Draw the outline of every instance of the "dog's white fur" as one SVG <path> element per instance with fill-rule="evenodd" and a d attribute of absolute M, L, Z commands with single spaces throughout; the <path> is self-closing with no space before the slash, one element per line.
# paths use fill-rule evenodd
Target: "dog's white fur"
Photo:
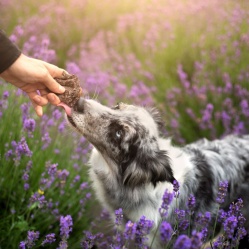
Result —
<path fill-rule="evenodd" d="M 104 190 L 102 184 L 95 173 L 97 169 L 97 171 L 102 171 L 106 174 L 111 176 L 112 175 L 109 169 L 109 167 L 106 161 L 98 151 L 94 148 L 91 155 L 89 162 L 91 166 L 89 171 L 90 177 L 98 199 L 99 199 L 104 207 L 109 210 L 110 214 L 114 214 L 114 210 L 106 201 Z M 191 164 L 189 156 L 178 148 L 172 146 L 170 140 L 166 140 L 160 139 L 160 149 L 167 150 L 172 162 L 173 173 L 178 182 L 181 183 L 184 181 L 184 175 L 192 169 L 193 165 Z M 134 209 L 129 211 L 129 219 L 133 221 L 137 221 L 143 214 L 149 219 L 155 222 L 155 226 L 161 221 L 161 217 L 158 211 L 162 203 L 162 198 L 155 198 L 156 204 L 154 208 L 143 206 L 138 209 Z M 173 184 L 166 182 L 159 182 L 155 188 L 152 184 L 145 185 L 143 191 L 144 192 L 138 192 L 134 191 L 132 194 L 133 201 L 138 201 L 142 198 L 146 199 L 148 195 L 149 196 L 154 199 L 153 196 L 158 196 L 162 197 L 166 189 L 173 193 Z M 169 211 L 169 215 L 175 209 L 175 205 L 172 203 Z M 112 190 L 115 191 L 115 185 Z M 144 196 L 141 196 L 142 193 Z M 110 179 L 110 183 L 112 182 Z"/>
<path fill-rule="evenodd" d="M 106 107 L 93 100 L 81 99 L 73 109 L 68 119 L 70 124 L 80 133 L 88 139 L 94 146 L 90 159 L 90 175 L 97 197 L 101 201 L 102 205 L 112 213 L 119 208 L 123 208 L 124 220 L 137 221 L 142 215 L 155 222 L 155 228 L 162 218 L 158 211 L 162 203 L 162 197 L 166 189 L 173 191 L 172 183 L 174 179 L 180 183 L 180 193 L 178 204 L 178 209 L 184 209 L 190 194 L 194 194 L 197 202 L 195 213 L 210 211 L 215 216 L 217 209 L 216 199 L 219 183 L 226 180 L 229 182 L 229 192 L 224 203 L 221 208 L 227 209 L 229 204 L 248 192 L 249 168 L 249 137 L 228 136 L 222 140 L 210 142 L 205 139 L 181 148 L 172 146 L 171 141 L 160 136 L 159 132 L 160 118 L 157 110 L 129 105 L 121 104 L 113 108 Z M 175 199 L 171 204 L 167 218 L 169 222 L 174 223 L 173 212 L 176 207 Z M 247 202 L 242 213 L 248 218 Z M 249 227 L 248 222 L 245 226 Z"/>

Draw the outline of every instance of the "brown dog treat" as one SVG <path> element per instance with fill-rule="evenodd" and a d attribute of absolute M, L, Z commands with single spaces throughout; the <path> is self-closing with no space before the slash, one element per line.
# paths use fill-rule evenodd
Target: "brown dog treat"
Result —
<path fill-rule="evenodd" d="M 69 107 L 73 107 L 76 104 L 80 97 L 82 93 L 82 89 L 81 89 L 79 80 L 77 76 L 69 74 L 64 71 L 61 78 L 55 78 L 56 81 L 66 89 L 64 93 L 62 94 L 57 94 L 57 95 L 63 103 L 67 104 Z"/>

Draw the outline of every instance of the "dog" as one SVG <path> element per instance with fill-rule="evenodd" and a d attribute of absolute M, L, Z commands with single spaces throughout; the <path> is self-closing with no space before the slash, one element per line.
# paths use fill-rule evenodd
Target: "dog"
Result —
<path fill-rule="evenodd" d="M 159 113 L 155 108 L 147 108 L 120 103 L 110 108 L 90 99 L 81 98 L 73 108 L 64 105 L 67 115 L 68 122 L 75 130 L 86 138 L 94 147 L 90 159 L 90 169 L 89 174 L 93 184 L 97 197 L 105 208 L 111 212 L 121 207 L 123 211 L 124 222 L 130 220 L 135 222 L 143 215 L 154 222 L 155 227 L 160 223 L 161 217 L 158 211 L 162 203 L 162 198 L 166 189 L 173 192 L 173 183 L 176 179 L 180 184 L 178 204 L 174 200 L 170 205 L 166 219 L 171 223 L 174 223 L 174 208 L 186 209 L 186 203 L 190 194 L 195 195 L 196 201 L 194 214 L 210 212 L 214 220 L 217 210 L 216 199 L 220 181 L 228 181 L 229 185 L 227 194 L 224 203 L 219 207 L 228 211 L 229 204 L 248 195 L 249 191 L 249 135 L 241 136 L 231 135 L 220 140 L 210 141 L 203 139 L 183 147 L 172 146 L 171 140 L 163 137 L 159 131 L 163 123 Z M 247 200 L 244 204 L 242 212 L 246 219 L 245 229 L 249 230 L 249 204 Z M 156 248 L 160 248 L 160 242 L 156 241 Z M 239 248 L 249 248 L 248 243 L 245 247 Z"/>

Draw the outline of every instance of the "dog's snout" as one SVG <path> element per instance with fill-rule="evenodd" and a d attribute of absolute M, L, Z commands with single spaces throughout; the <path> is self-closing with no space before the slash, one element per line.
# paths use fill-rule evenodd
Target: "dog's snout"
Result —
<path fill-rule="evenodd" d="M 81 97 L 78 101 L 74 107 L 74 110 L 80 113 L 83 113 L 84 111 L 84 105 L 85 101 L 84 98 Z"/>

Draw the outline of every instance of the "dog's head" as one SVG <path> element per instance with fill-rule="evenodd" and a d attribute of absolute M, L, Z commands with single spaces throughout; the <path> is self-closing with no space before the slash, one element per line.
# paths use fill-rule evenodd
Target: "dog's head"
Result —
<path fill-rule="evenodd" d="M 111 108 L 104 106 L 93 100 L 89 100 L 81 98 L 75 107 L 71 111 L 66 110 L 69 123 L 91 143 L 102 155 L 108 162 L 113 162 L 108 164 L 112 169 L 120 178 L 122 184 L 133 188 L 149 182 L 155 185 L 160 181 L 166 181 L 173 182 L 174 179 L 167 152 L 159 149 L 158 141 L 159 135 L 158 127 L 161 121 L 160 116 L 155 109 L 147 109 L 140 107 L 121 103 Z"/>

